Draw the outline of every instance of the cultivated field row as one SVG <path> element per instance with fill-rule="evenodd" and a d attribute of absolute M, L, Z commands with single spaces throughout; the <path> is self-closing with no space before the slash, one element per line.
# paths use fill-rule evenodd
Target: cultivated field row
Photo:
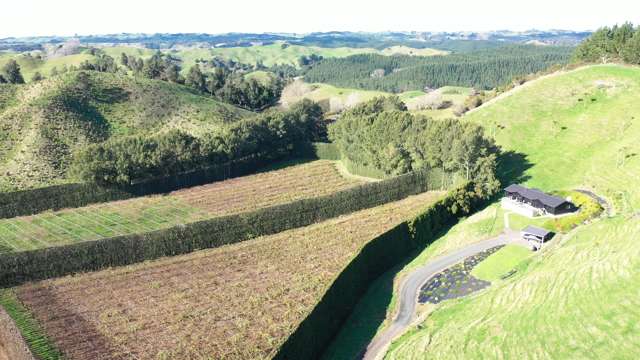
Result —
<path fill-rule="evenodd" d="M 0 220 L 0 252 L 27 250 L 129 234 L 152 231 L 223 215 L 234 214 L 302 199 L 325 195 L 357 185 L 358 181 L 342 177 L 332 161 L 316 161 L 277 170 L 228 180 L 174 192 L 164 196 L 152 196 L 92 205 L 84 207 L 44 213 L 37 215 Z"/>
<path fill-rule="evenodd" d="M 257 359 L 270 358 L 313 308 L 333 281 L 367 242 L 406 219 L 418 213 L 439 197 L 442 193 L 426 193 L 308 226 L 227 246 L 130 266 L 30 284 L 16 289 L 19 298 L 35 315 L 53 341 L 71 360 L 104 358 L 115 359 L 198 358 Z"/>

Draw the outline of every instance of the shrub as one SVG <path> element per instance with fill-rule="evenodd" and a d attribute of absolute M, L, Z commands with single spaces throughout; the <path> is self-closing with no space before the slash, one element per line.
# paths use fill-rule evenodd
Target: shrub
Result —
<path fill-rule="evenodd" d="M 575 214 L 549 220 L 544 223 L 542 227 L 558 232 L 565 233 L 585 222 L 600 215 L 604 208 L 595 200 L 588 195 L 575 191 L 557 193 L 559 195 L 565 197 L 570 196 L 573 202 L 580 210 Z"/>

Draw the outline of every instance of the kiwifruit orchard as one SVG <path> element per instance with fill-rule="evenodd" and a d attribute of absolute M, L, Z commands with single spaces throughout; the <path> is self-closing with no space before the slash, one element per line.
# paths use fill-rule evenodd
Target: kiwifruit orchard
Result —
<path fill-rule="evenodd" d="M 189 359 L 577 359 L 631 359 L 640 353 L 640 247 L 640 191 L 637 185 L 640 172 L 640 27 L 626 23 L 594 31 L 382 32 L 171 34 L 128 34 L 0 38 L 0 360 Z M 512 183 L 539 190 L 540 197 L 517 206 L 543 209 L 537 217 L 509 205 Z M 537 204 L 546 198 L 566 205 L 567 214 Z"/>

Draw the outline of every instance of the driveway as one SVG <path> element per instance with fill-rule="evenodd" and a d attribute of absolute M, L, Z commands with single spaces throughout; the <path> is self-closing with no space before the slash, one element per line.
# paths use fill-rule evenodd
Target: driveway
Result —
<path fill-rule="evenodd" d="M 469 245 L 463 248 L 433 260 L 422 266 L 415 269 L 404 281 L 401 286 L 399 300 L 399 311 L 392 323 L 389 327 L 373 339 L 367 348 L 364 358 L 366 360 L 373 360 L 383 356 L 391 341 L 404 332 L 409 325 L 415 320 L 415 310 L 418 298 L 419 290 L 431 277 L 444 270 L 462 261 L 466 258 L 496 246 L 512 243 L 521 243 L 519 232 L 506 229 L 503 233 L 496 237 Z"/>

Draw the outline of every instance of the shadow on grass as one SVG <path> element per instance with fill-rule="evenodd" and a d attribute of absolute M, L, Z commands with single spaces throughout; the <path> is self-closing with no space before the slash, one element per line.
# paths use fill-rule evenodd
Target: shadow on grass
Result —
<path fill-rule="evenodd" d="M 505 186 L 516 183 L 523 183 L 530 179 L 530 175 L 526 175 L 526 171 L 534 165 L 528 161 L 526 154 L 510 151 L 505 152 L 501 153 L 497 160 L 496 174 L 502 185 Z"/>
<path fill-rule="evenodd" d="M 343 325 L 339 333 L 335 336 L 330 345 L 325 351 L 322 357 L 323 360 L 344 360 L 361 359 L 364 355 L 369 344 L 374 338 L 384 322 L 392 304 L 394 289 L 394 281 L 398 274 L 402 270 L 423 252 L 432 243 L 446 234 L 457 222 L 447 226 L 435 236 L 430 243 L 415 250 L 400 263 L 389 270 L 375 280 L 369 287 Z"/>

